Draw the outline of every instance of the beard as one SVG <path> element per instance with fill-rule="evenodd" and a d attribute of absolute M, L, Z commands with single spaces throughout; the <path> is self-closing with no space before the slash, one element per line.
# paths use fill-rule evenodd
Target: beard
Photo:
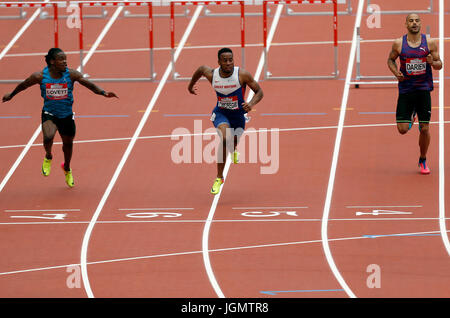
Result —
<path fill-rule="evenodd" d="M 413 34 L 417 34 L 420 33 L 421 29 L 422 28 L 418 27 L 415 29 L 411 27 L 411 28 L 408 29 L 409 32 Z"/>

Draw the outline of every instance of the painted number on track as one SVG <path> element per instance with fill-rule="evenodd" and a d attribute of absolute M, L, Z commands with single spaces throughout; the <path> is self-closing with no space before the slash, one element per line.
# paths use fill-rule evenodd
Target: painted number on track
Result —
<path fill-rule="evenodd" d="M 245 212 L 240 215 L 242 215 L 248 217 L 276 217 L 282 215 L 294 216 L 298 216 L 296 211 L 264 211 L 266 212 L 258 211 L 251 211 L 249 212 Z"/>
<path fill-rule="evenodd" d="M 126 215 L 127 217 L 134 218 L 152 218 L 156 217 L 173 218 L 182 216 L 182 214 L 181 213 L 167 212 L 141 212 L 137 213 L 130 213 Z"/>

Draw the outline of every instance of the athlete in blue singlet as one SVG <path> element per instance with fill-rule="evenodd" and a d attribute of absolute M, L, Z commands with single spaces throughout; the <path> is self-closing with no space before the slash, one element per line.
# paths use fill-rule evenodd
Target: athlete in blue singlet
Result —
<path fill-rule="evenodd" d="M 219 67 L 215 69 L 205 66 L 200 66 L 194 73 L 188 86 L 189 93 L 196 95 L 196 82 L 203 76 L 212 84 L 217 96 L 217 103 L 212 113 L 211 119 L 222 141 L 222 148 L 219 147 L 217 170 L 217 176 L 210 192 L 217 195 L 224 180 L 223 172 L 228 152 L 227 149 L 233 152 L 233 162 L 238 163 L 238 155 L 236 148 L 239 137 L 245 129 L 246 115 L 263 97 L 263 92 L 260 86 L 254 79 L 249 72 L 241 68 L 234 66 L 233 53 L 231 49 L 227 48 L 223 48 L 218 51 L 218 61 Z M 252 89 L 255 94 L 248 103 L 244 101 L 245 89 L 247 85 Z"/>
<path fill-rule="evenodd" d="M 74 119 L 74 114 L 72 110 L 73 100 L 73 88 L 76 81 L 89 89 L 96 94 L 102 95 L 108 98 L 117 97 L 115 93 L 111 92 L 106 92 L 92 82 L 87 79 L 79 72 L 75 70 L 67 68 L 66 54 L 59 48 L 51 48 L 45 58 L 47 65 L 42 71 L 34 73 L 22 82 L 10 93 L 4 95 L 3 102 L 9 101 L 18 93 L 36 84 L 40 84 L 41 94 L 44 100 L 44 104 L 41 116 L 42 121 L 43 143 L 45 151 L 45 157 L 42 166 L 42 174 L 47 177 L 50 173 L 52 158 L 52 147 L 55 134 L 57 130 L 61 137 L 63 144 L 64 161 L 61 166 L 65 175 L 66 184 L 70 187 L 74 187 L 74 181 L 70 164 L 72 156 L 73 146 L 73 141 L 76 129 Z"/>
<path fill-rule="evenodd" d="M 431 100 L 430 93 L 433 89 L 433 84 L 432 69 L 439 70 L 442 68 L 442 62 L 439 56 L 436 41 L 420 33 L 421 27 L 421 20 L 417 14 L 409 14 L 406 18 L 406 22 L 407 34 L 400 38 L 395 40 L 388 58 L 388 67 L 398 80 L 399 94 L 397 104 L 396 117 L 397 127 L 400 134 L 406 134 L 411 127 L 417 114 L 420 129 L 419 142 L 420 153 L 419 162 L 420 172 L 423 174 L 429 174 L 430 170 L 426 162 L 426 157 L 430 141 L 429 123 L 431 116 Z M 400 69 L 397 68 L 396 59 L 400 56 Z"/>

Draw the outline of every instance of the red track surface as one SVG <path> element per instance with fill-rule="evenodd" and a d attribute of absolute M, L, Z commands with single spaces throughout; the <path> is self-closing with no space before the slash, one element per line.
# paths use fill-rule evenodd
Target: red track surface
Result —
<path fill-rule="evenodd" d="M 279 168 L 277 174 L 260 174 L 263 163 L 232 165 L 222 189 L 209 234 L 209 255 L 214 275 L 225 297 L 334 297 L 343 298 L 349 296 L 335 277 L 325 257 L 321 239 L 321 224 L 328 184 L 355 16 L 339 16 L 339 49 L 339 79 L 314 81 L 260 81 L 265 97 L 252 114 L 247 128 L 279 128 Z M 398 135 L 394 123 L 394 114 L 365 115 L 359 112 L 395 112 L 397 87 L 384 85 L 350 90 L 344 125 L 369 125 L 344 128 L 340 148 L 327 228 L 331 254 L 338 270 L 352 292 L 358 297 L 450 297 L 449 257 L 439 232 L 438 124 L 431 124 L 432 140 L 429 152 L 430 176 L 421 176 L 415 166 L 418 155 L 416 126 L 405 136 Z M 212 126 L 207 116 L 172 117 L 168 114 L 210 114 L 215 96 L 206 80 L 198 83 L 198 97 L 188 94 L 186 82 L 167 81 L 140 136 L 161 136 L 137 140 L 100 213 L 89 240 L 87 257 L 90 286 L 95 297 L 192 297 L 212 298 L 218 296 L 209 281 L 202 256 L 202 239 L 205 223 L 213 203 L 209 190 L 216 173 L 215 163 L 174 164 L 170 152 L 176 142 L 169 137 L 175 129 L 182 127 L 194 133 L 194 120 L 201 121 L 203 131 Z M 32 146 L 0 194 L 0 237 L 2 256 L 0 263 L 0 297 L 86 297 L 85 288 L 67 288 L 68 266 L 80 264 L 82 242 L 89 224 L 159 82 L 144 83 L 99 83 L 103 88 L 118 93 L 120 100 L 103 99 L 78 86 L 74 89 L 76 115 L 124 115 L 128 117 L 77 118 L 77 141 L 122 138 L 129 139 L 75 144 L 72 166 L 76 185 L 72 190 L 66 187 L 58 165 L 63 160 L 59 144 L 54 147 L 55 162 L 51 176 L 45 178 L 39 175 L 43 152 L 42 145 Z M 293 17 L 282 14 L 269 52 L 269 69 L 274 75 L 313 74 L 327 75 L 332 72 L 332 45 L 280 46 L 279 42 L 332 41 L 331 17 Z M 215 18 L 200 16 L 176 64 L 176 72 L 189 77 L 200 64 L 216 65 L 216 47 L 197 49 L 188 47 L 204 45 L 222 46 L 239 44 L 239 17 Z M 51 21 L 36 19 L 8 54 L 43 52 L 35 57 L 5 57 L 0 62 L 2 78 L 20 79 L 43 67 L 43 55 L 52 46 Z M 20 119 L 0 119 L 1 146 L 26 145 L 38 126 L 41 103 L 38 87 L 34 87 L 1 106 L 1 116 L 32 116 Z M 141 77 L 149 74 L 148 52 L 95 53 L 83 70 L 93 77 Z M 111 28 L 98 49 L 147 48 L 146 19 L 119 18 Z M 362 44 L 362 72 L 366 75 L 388 75 L 386 60 L 392 41 Z M 381 29 L 368 29 L 365 23 L 368 16 L 363 14 L 361 34 L 364 39 L 392 39 L 404 34 L 403 15 L 383 15 Z M 0 148 L 0 181 L 4 178 L 24 147 Z M 262 43 L 262 17 L 246 17 L 246 43 Z M 168 18 L 155 18 L 155 48 L 170 46 Z M 94 43 L 107 20 L 85 19 L 85 40 L 87 46 Z M 60 44 L 66 52 L 78 49 L 77 33 L 61 24 Z M 0 38 L 8 42 L 23 24 L 24 20 L 0 20 Z M 246 48 L 246 69 L 255 74 L 262 51 L 261 45 Z M 170 60 L 169 50 L 156 50 L 155 71 L 160 80 Z M 369 288 L 367 267 L 372 264 L 378 265 L 381 271 L 381 288 Z M 177 217 L 132 218 L 126 214 L 157 211 L 182 214 Z M 438 36 L 437 3 L 434 14 L 422 16 L 424 26 L 429 24 L 433 38 Z M 19 216 L 41 216 L 45 213 L 68 213 L 64 220 L 13 218 Z M 190 19 L 177 16 L 175 31 L 178 44 Z M 386 215 L 355 215 L 359 212 L 371 213 L 375 208 L 413 213 Z M 273 217 L 250 217 L 244 212 L 280 212 Z M 274 113 L 325 113 L 318 115 L 267 116 Z M 449 176 L 450 149 L 445 147 L 446 180 Z M 70 68 L 79 66 L 78 54 L 69 54 Z M 58 209 L 66 212 L 12 212 L 8 210 L 46 210 Z M 424 1 L 406 1 L 411 9 L 422 8 Z M 433 106 L 438 107 L 438 85 L 432 94 Z M 11 91 L 15 85 L 1 84 L 1 94 Z M 389 1 L 380 1 L 382 10 L 390 10 Z M 450 19 L 445 15 L 446 34 L 450 33 Z M 240 48 L 235 47 L 237 65 L 241 56 Z M 156 8 L 156 13 L 168 12 L 168 7 Z M 355 14 L 359 1 L 351 1 Z M 431 120 L 439 120 L 436 107 Z M 450 133 L 445 129 L 445 140 L 450 140 Z"/>

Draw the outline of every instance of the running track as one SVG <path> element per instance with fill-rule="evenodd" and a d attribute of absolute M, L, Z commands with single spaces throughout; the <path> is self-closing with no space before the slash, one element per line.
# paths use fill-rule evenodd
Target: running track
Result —
<path fill-rule="evenodd" d="M 170 138 L 175 129 L 182 128 L 192 133 L 201 124 L 200 133 L 211 127 L 208 116 L 214 103 L 214 95 L 207 82 L 198 82 L 199 96 L 189 95 L 186 81 L 161 81 L 170 61 L 170 52 L 166 49 L 155 50 L 155 70 L 159 81 L 144 83 L 99 83 L 103 88 L 118 93 L 120 100 L 103 99 L 78 86 L 74 90 L 77 134 L 72 167 L 76 186 L 72 189 L 66 188 L 58 163 L 63 160 L 59 143 L 54 146 L 55 162 L 51 176 L 44 178 L 39 174 L 42 157 L 41 136 L 31 139 L 39 125 L 41 102 L 37 86 L 22 93 L 1 107 L 0 180 L 7 181 L 0 193 L 0 236 L 2 256 L 0 263 L 0 297 L 83 297 L 207 298 L 350 297 L 449 297 L 450 278 L 448 236 L 448 191 L 449 169 L 450 147 L 439 147 L 439 137 L 450 138 L 448 129 L 439 130 L 439 110 L 447 118 L 448 102 L 439 100 L 440 85 L 433 91 L 432 141 L 429 152 L 430 176 L 420 176 L 416 168 L 418 131 L 415 126 L 406 136 L 397 135 L 393 114 L 397 91 L 394 85 L 361 86 L 360 90 L 345 84 L 355 71 L 348 63 L 352 53 L 352 34 L 360 16 L 362 38 L 376 40 L 393 39 L 404 33 L 404 15 L 382 15 L 382 28 L 370 30 L 366 25 L 367 14 L 357 15 L 359 1 L 352 1 L 353 14 L 339 16 L 339 80 L 264 81 L 257 68 L 262 52 L 261 17 L 246 17 L 246 43 L 253 44 L 246 48 L 246 69 L 259 78 L 265 97 L 252 114 L 248 129 L 279 128 L 279 166 L 276 174 L 261 174 L 262 162 L 231 165 L 220 195 L 214 198 L 208 193 L 217 169 L 213 163 L 175 164 L 170 154 L 177 141 Z M 332 49 L 326 45 L 278 45 L 290 42 L 332 41 L 331 17 L 293 17 L 282 14 L 277 24 L 272 24 L 278 7 L 272 5 L 269 26 L 275 31 L 269 53 L 269 69 L 274 75 L 325 74 L 332 72 Z M 83 70 L 94 77 L 120 76 L 125 77 L 147 76 L 148 52 L 102 52 L 106 50 L 147 47 L 146 19 L 118 18 L 108 30 Z M 190 23 L 193 27 L 176 62 L 176 72 L 188 77 L 201 64 L 216 65 L 216 52 L 220 46 L 239 45 L 239 18 L 195 16 L 195 8 L 191 6 L 189 18 L 176 18 L 176 42 L 180 43 Z M 2 79 L 21 79 L 43 67 L 43 56 L 53 44 L 52 21 L 35 19 L 0 61 Z M 363 73 L 373 75 L 387 75 L 386 60 L 392 41 L 362 43 Z M 88 47 L 96 41 L 115 9 L 110 9 L 106 19 L 85 19 L 85 40 Z M 0 34 L 2 50 L 24 24 L 26 20 L 0 20 Z M 169 47 L 169 20 L 158 17 L 155 21 L 155 48 Z M 77 31 L 61 25 L 61 45 L 67 53 L 78 49 Z M 434 13 L 422 15 L 424 27 L 430 25 L 432 37 L 439 38 L 439 5 L 435 0 Z M 381 288 L 369 288 L 367 283 L 372 263 L 379 267 Z M 81 273 L 81 284 L 70 289 L 67 282 L 72 273 Z M 407 1 L 409 9 L 426 8 L 427 1 Z M 76 68 L 80 63 L 78 54 L 69 54 L 69 67 Z M 397 9 L 402 6 L 379 0 L 382 10 Z M 450 18 L 446 7 L 444 36 L 450 34 Z M 11 91 L 15 85 L 1 84 L 1 94 Z M 235 47 L 236 65 L 240 60 L 240 48 Z M 168 7 L 156 8 L 156 13 L 168 13 Z M 375 214 L 376 210 L 397 211 L 390 214 Z M 211 10 L 234 10 L 211 5 Z M 446 97 L 450 92 L 447 87 L 442 93 Z M 311 9 L 295 6 L 296 11 Z M 0 8 L 1 15 L 11 12 Z M 445 40 L 444 53 L 450 48 Z M 260 12 L 260 6 L 248 9 Z M 36 10 L 28 9 L 28 17 Z"/>

